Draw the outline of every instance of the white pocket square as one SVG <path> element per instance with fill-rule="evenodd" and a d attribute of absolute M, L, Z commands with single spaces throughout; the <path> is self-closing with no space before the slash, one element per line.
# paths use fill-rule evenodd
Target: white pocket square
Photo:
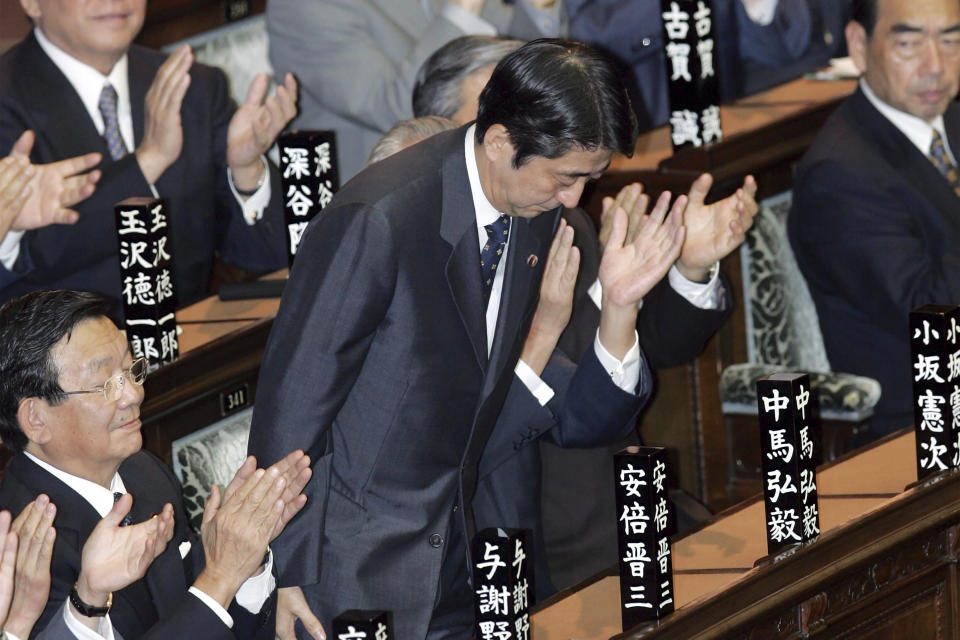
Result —
<path fill-rule="evenodd" d="M 182 559 L 186 557 L 190 550 L 192 545 L 190 541 L 183 541 L 179 546 L 179 551 Z"/>

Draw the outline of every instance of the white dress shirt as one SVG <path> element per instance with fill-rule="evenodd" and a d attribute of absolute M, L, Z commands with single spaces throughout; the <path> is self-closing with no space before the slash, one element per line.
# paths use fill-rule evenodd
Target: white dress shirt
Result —
<path fill-rule="evenodd" d="M 465 136 L 465 154 L 468 176 L 475 210 L 479 244 L 477 249 L 481 249 L 487 240 L 485 226 L 493 223 L 501 214 L 488 200 L 482 189 L 477 166 L 474 142 L 475 125 L 470 125 Z M 636 331 L 634 344 L 622 361 L 610 354 L 599 341 L 599 329 L 594 344 L 595 352 L 602 366 L 606 369 L 615 385 L 630 393 L 634 392 L 640 377 L 640 353 Z M 487 347 L 489 355 L 493 341 L 500 307 L 505 269 L 498 269 L 495 274 L 486 313 Z M 545 405 L 554 395 L 553 390 L 525 363 L 519 361 L 515 370 L 516 374 L 541 405 Z M 506 264 L 510 247 L 510 235 L 501 258 L 500 264 Z"/>
<path fill-rule="evenodd" d="M 27 452 L 23 452 L 27 457 L 56 477 L 90 503 L 102 518 L 110 512 L 115 502 L 114 493 L 127 493 L 119 473 L 114 474 L 109 489 L 90 481 L 63 471 Z M 277 584 L 272 574 L 273 559 L 271 551 L 263 571 L 245 582 L 237 593 L 235 599 L 238 604 L 254 614 L 258 613 Z M 67 625 L 77 638 L 84 640 L 113 640 L 114 636 L 109 614 L 101 618 L 98 632 L 94 632 L 77 620 L 70 606 L 64 608 L 64 615 Z M 214 599 L 195 587 L 191 586 L 189 592 L 206 604 L 228 627 L 232 629 L 233 621 L 232 616 Z M 185 557 L 190 548 L 188 542 L 180 547 L 181 557 Z"/>
<path fill-rule="evenodd" d="M 942 114 L 938 115 L 930 123 L 911 114 L 899 110 L 882 101 L 870 88 L 864 77 L 858 83 L 865 96 L 875 108 L 912 142 L 925 157 L 929 155 L 935 129 L 940 134 L 945 148 L 951 160 L 956 164 L 956 159 L 950 147 L 946 133 Z"/>
<path fill-rule="evenodd" d="M 134 135 L 128 72 L 128 59 L 125 54 L 107 76 L 73 57 L 52 43 L 39 28 L 34 28 L 34 34 L 41 48 L 62 73 L 73 87 L 87 111 L 98 133 L 103 136 L 105 126 L 99 107 L 99 98 L 104 85 L 110 83 L 117 92 L 117 115 L 120 132 L 127 149 L 131 154 L 136 150 Z M 253 195 L 244 201 L 237 193 L 228 168 L 228 180 L 231 191 L 241 207 L 245 222 L 252 225 L 260 218 L 271 197 L 269 170 L 263 183 Z M 24 231 L 9 231 L 0 242 L 0 262 L 7 270 L 12 270 L 20 251 L 20 242 Z M 154 185 L 150 185 L 154 197 L 160 197 Z"/>

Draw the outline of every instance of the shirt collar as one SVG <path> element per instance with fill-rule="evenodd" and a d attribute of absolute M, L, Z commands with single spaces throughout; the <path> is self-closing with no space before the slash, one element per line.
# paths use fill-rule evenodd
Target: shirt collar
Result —
<path fill-rule="evenodd" d="M 906 112 L 899 110 L 884 102 L 872 91 L 865 78 L 861 78 L 859 84 L 862 91 L 871 104 L 917 147 L 925 157 L 929 154 L 934 130 L 939 132 L 945 144 L 947 140 L 942 113 L 929 123 L 924 120 Z"/>
<path fill-rule="evenodd" d="M 121 115 L 130 110 L 130 94 L 128 76 L 128 57 L 126 52 L 114 66 L 109 75 L 105 76 L 96 69 L 78 60 L 55 45 L 44 35 L 40 28 L 35 28 L 34 33 L 39 45 L 72 85 L 89 113 L 97 125 L 98 130 L 102 131 L 103 127 L 99 109 L 99 98 L 104 84 L 108 82 L 114 87 L 118 96 L 118 111 Z"/>
<path fill-rule="evenodd" d="M 489 201 L 483 191 L 478 172 L 475 148 L 475 123 L 467 129 L 465 139 L 465 156 L 468 175 L 478 228 L 482 231 L 483 227 L 496 221 L 501 214 Z M 481 244 L 487 240 L 486 231 L 481 234 Z"/>
<path fill-rule="evenodd" d="M 29 453 L 24 451 L 25 455 L 39 466 L 52 474 L 90 503 L 93 508 L 100 514 L 101 518 L 106 516 L 112 508 L 114 503 L 114 492 L 127 493 L 119 473 L 115 473 L 111 481 L 111 487 L 107 489 L 95 483 L 85 479 L 68 473 L 57 468 Z M 57 507 L 65 508 L 64 504 Z"/>

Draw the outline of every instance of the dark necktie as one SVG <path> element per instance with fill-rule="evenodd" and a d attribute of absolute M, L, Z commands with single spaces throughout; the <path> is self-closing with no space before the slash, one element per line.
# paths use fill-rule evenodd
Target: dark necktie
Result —
<path fill-rule="evenodd" d="M 120 526 L 126 526 L 131 525 L 133 521 L 129 512 L 123 519 L 120 524 Z M 113 492 L 114 503 L 120 500 L 120 499 L 124 494 L 120 492 Z"/>
<path fill-rule="evenodd" d="M 117 111 L 118 96 L 116 90 L 108 83 L 103 86 L 98 103 L 99 109 L 104 122 L 104 131 L 103 135 L 107 143 L 110 155 L 113 160 L 117 160 L 125 156 L 128 152 L 120 132 Z"/>
<path fill-rule="evenodd" d="M 480 253 L 480 257 L 482 280 L 481 279 L 484 307 L 488 303 L 498 264 L 501 258 L 508 239 L 510 223 L 510 217 L 502 214 L 495 222 L 484 227 L 487 233 L 488 238 Z"/>
<path fill-rule="evenodd" d="M 953 162 L 948 154 L 942 138 L 938 131 L 934 129 L 930 150 L 929 157 L 931 161 L 938 170 L 946 179 L 957 195 L 960 196 L 960 177 L 956 166 Z"/>

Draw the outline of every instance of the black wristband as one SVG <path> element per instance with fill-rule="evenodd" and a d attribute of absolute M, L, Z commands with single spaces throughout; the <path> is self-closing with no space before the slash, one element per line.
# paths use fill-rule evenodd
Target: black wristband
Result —
<path fill-rule="evenodd" d="M 251 190 L 243 190 L 238 187 L 235 181 L 231 180 L 234 188 L 238 195 L 242 197 L 248 198 L 254 195 L 262 186 L 265 181 L 268 174 L 268 168 L 266 164 L 266 160 L 261 160 L 263 169 L 256 187 Z"/>
<path fill-rule="evenodd" d="M 112 591 L 108 596 L 107 602 L 105 606 L 99 607 L 89 605 L 81 600 L 78 594 L 76 585 L 75 583 L 69 594 L 69 601 L 80 614 L 86 617 L 100 617 L 105 616 L 109 612 L 112 605 Z"/>

